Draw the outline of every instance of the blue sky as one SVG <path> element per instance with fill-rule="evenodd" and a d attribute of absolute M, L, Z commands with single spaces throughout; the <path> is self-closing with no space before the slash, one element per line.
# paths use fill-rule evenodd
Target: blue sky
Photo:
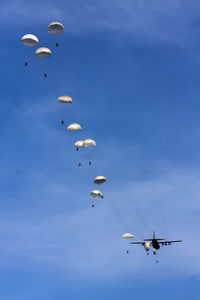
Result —
<path fill-rule="evenodd" d="M 199 99 L 200 61 L 200 30 L 199 13 L 200 3 L 196 1 L 158 0 L 119 1 L 108 0 L 103 4 L 99 1 L 36 1 L 32 3 L 25 1 L 1 1 L 0 8 L 1 56 L 1 119 L 1 161 L 0 178 L 1 186 L 0 209 L 0 298 L 5 300 L 42 299 L 54 300 L 71 299 L 148 299 L 199 299 L 200 265 L 200 243 L 199 239 L 200 215 L 199 192 L 200 108 Z M 154 229 L 159 237 L 170 239 L 183 239 L 184 243 L 160 249 L 158 265 L 151 253 L 148 258 L 143 248 L 133 246 L 120 238 L 124 232 L 133 232 L 137 241 L 151 236 Z M 39 46 L 47 46 L 53 51 L 50 59 L 37 59 L 34 54 L 35 49 L 21 45 L 21 37 L 27 33 L 34 33 L 39 39 Z M 90 191 L 95 188 L 93 178 L 98 175 L 105 175 L 108 180 L 101 188 L 105 199 L 95 201 L 95 208 L 91 208 Z M 86 151 L 75 151 L 73 144 L 76 139 L 94 138 L 97 144 L 96 149 L 81 149 Z M 64 22 L 65 33 L 58 36 L 48 35 L 47 26 L 53 20 Z M 64 119 L 67 125 L 73 122 L 79 122 L 84 130 L 70 135 L 60 123 Z M 73 100 L 73 105 L 62 105 L 55 100 L 62 94 L 70 95 Z M 81 168 L 76 167 L 79 161 L 83 162 Z M 28 67 L 24 67 L 25 60 L 29 62 Z M 54 47 L 57 41 L 61 47 Z M 93 166 L 87 166 L 90 159 Z M 47 78 L 42 77 L 47 72 Z"/>

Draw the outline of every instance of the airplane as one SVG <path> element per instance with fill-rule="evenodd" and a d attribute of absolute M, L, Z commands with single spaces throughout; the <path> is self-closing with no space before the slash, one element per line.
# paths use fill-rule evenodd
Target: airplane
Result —
<path fill-rule="evenodd" d="M 151 246 L 155 249 L 153 249 L 153 254 L 156 254 L 156 250 L 158 250 L 160 249 L 160 245 L 164 246 L 164 245 L 168 246 L 166 245 L 171 245 L 173 243 L 182 242 L 182 240 L 168 241 L 167 241 L 164 239 L 156 238 L 155 235 L 155 231 L 153 231 L 153 238 L 151 239 L 144 239 L 144 241 L 142 242 L 130 242 L 130 244 L 139 244 L 143 246 L 144 246 L 145 250 L 147 251 L 147 255 L 149 254 L 148 251 L 149 251 Z"/>

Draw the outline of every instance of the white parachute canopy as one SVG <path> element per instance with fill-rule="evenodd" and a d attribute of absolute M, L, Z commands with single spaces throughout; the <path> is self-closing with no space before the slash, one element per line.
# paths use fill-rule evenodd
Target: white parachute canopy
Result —
<path fill-rule="evenodd" d="M 80 140 L 80 141 L 75 142 L 74 147 L 79 148 L 85 147 L 84 146 L 84 142 Z"/>
<path fill-rule="evenodd" d="M 149 242 L 145 242 L 144 247 L 146 251 L 149 251 L 150 249 L 151 243 Z"/>
<path fill-rule="evenodd" d="M 22 38 L 21 40 L 23 45 L 30 46 L 37 46 L 39 41 L 37 37 L 35 35 L 31 34 L 25 34 Z"/>
<path fill-rule="evenodd" d="M 80 124 L 76 123 L 74 123 L 70 124 L 67 128 L 67 131 L 71 131 L 80 130 L 82 129 Z"/>
<path fill-rule="evenodd" d="M 95 198 L 103 198 L 103 195 L 101 191 L 97 190 L 93 190 L 90 194 L 90 197 Z"/>
<path fill-rule="evenodd" d="M 58 22 L 53 22 L 49 24 L 48 27 L 48 32 L 52 34 L 54 34 L 63 33 L 64 31 L 64 27 L 62 23 Z"/>
<path fill-rule="evenodd" d="M 61 103 L 72 103 L 72 98 L 66 95 L 65 95 L 58 97 L 58 100 L 57 101 Z"/>
<path fill-rule="evenodd" d="M 102 184 L 107 181 L 106 180 L 106 178 L 104 176 L 98 175 L 100 176 L 96 176 L 94 179 L 94 183 L 98 185 Z"/>
<path fill-rule="evenodd" d="M 40 47 L 42 48 L 38 48 L 35 52 L 35 54 L 38 58 L 42 58 L 49 57 L 51 56 L 51 51 L 50 49 L 45 47 Z"/>
<path fill-rule="evenodd" d="M 86 139 L 85 141 L 84 139 L 84 147 L 92 146 L 96 146 L 96 142 L 94 140 L 90 139 Z"/>
<path fill-rule="evenodd" d="M 122 238 L 134 238 L 134 235 L 130 233 L 126 233 L 122 235 Z"/>

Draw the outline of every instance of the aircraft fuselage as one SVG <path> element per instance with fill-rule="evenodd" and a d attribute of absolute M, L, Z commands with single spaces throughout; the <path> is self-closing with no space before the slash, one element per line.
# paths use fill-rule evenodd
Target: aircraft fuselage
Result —
<path fill-rule="evenodd" d="M 152 240 L 152 245 L 154 249 L 158 250 L 160 247 L 160 246 L 157 240 L 155 239 Z"/>

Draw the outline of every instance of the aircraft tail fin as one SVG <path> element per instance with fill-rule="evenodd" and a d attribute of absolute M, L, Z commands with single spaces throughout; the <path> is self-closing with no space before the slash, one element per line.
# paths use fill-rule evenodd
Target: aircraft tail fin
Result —
<path fill-rule="evenodd" d="M 151 240 L 156 239 L 157 241 L 166 240 L 161 238 L 161 239 L 156 238 L 155 235 L 155 231 L 153 231 L 153 238 L 151 239 L 144 239 L 144 241 L 153 241 Z"/>

